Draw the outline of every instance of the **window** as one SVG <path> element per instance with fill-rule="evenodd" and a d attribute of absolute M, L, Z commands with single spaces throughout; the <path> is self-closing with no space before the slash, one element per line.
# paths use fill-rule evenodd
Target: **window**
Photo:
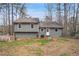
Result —
<path fill-rule="evenodd" d="M 43 29 L 40 30 L 43 31 Z"/>
<path fill-rule="evenodd" d="M 58 30 L 59 29 L 55 29 L 56 33 Z"/>
<path fill-rule="evenodd" d="M 47 31 L 48 33 L 48 28 Z"/>
<path fill-rule="evenodd" d="M 19 28 L 21 28 L 21 24 L 19 24 Z"/>
<path fill-rule="evenodd" d="M 31 28 L 33 28 L 33 24 L 31 24 Z"/>

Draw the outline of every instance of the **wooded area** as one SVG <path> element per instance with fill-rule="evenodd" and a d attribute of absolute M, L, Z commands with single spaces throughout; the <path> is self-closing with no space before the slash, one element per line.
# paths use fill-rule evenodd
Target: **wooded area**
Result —
<path fill-rule="evenodd" d="M 26 16 L 26 9 L 25 4 L 15 3 L 10 3 L 12 4 L 8 3 L 3 3 L 1 4 L 0 5 L 0 12 L 3 19 L 3 34 L 8 33 L 9 34 L 13 34 L 13 24 L 14 20 L 21 17 L 21 18 Z"/>
<path fill-rule="evenodd" d="M 55 12 L 54 15 L 56 15 L 56 20 L 55 18 L 56 22 L 57 22 L 61 25 L 63 26 L 63 36 L 74 36 L 74 35 L 79 33 L 79 16 L 78 18 L 79 14 L 79 4 L 75 3 L 48 3 L 43 5 L 45 6 L 45 7 L 47 11 L 47 15 L 44 16 L 48 16 L 51 21 L 53 18 L 53 14 L 52 16 L 53 12 Z M 3 26 L 2 24 L 3 28 L 3 34 L 9 33 L 7 34 L 13 34 L 13 28 L 14 28 L 13 24 L 14 20 L 15 20 L 19 18 L 27 17 L 27 8 L 28 10 L 27 6 L 26 8 L 27 4 L 15 3 L 1 3 L 0 6 L 0 15 L 2 16 L 3 20 Z"/>
<path fill-rule="evenodd" d="M 29 11 L 28 10 L 33 10 L 28 8 L 30 4 L 24 3 L 0 3 L 0 20 L 2 20 L 2 22 L 0 22 L 0 55 L 3 56 L 79 56 L 79 4 L 75 3 L 42 3 L 32 4 L 32 7 L 35 8 L 35 12 L 31 11 L 34 12 L 32 13 L 38 12 L 40 13 L 39 15 L 38 13 L 39 18 L 31 18 L 33 17 L 28 15 L 30 14 L 31 16 L 31 13 L 28 14 Z M 44 16 L 42 16 L 42 15 L 39 9 L 42 9 L 42 11 L 44 7 L 46 9 L 43 12 L 45 13 Z M 42 8 L 38 7 L 40 5 L 42 4 L 43 5 Z M 44 18 L 41 19 L 40 15 Z M 33 6 L 35 5 L 39 5 L 37 6 Z"/>

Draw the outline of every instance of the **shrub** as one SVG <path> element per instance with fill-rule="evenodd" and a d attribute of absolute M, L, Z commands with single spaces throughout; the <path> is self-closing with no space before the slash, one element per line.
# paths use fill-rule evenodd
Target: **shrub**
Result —
<path fill-rule="evenodd" d="M 74 38 L 77 39 L 79 39 L 79 34 L 75 34 Z"/>

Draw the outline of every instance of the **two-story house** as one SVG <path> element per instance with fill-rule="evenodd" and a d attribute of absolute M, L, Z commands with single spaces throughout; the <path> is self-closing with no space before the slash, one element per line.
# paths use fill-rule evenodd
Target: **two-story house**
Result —
<path fill-rule="evenodd" d="M 39 19 L 37 18 L 33 18 L 29 17 L 31 18 L 24 18 L 20 19 L 22 18 L 16 20 L 14 23 L 14 33 L 17 38 L 21 38 L 24 37 L 22 38 L 30 37 L 31 38 L 38 37 L 39 31 Z"/>
<path fill-rule="evenodd" d="M 43 37 L 47 36 L 47 32 L 51 37 L 55 36 L 53 37 L 57 36 L 55 37 L 59 36 L 62 36 L 62 31 L 63 27 L 57 23 L 55 22 L 51 22 L 53 21 L 48 19 L 45 21 L 41 22 L 40 23 L 38 18 L 34 18 L 28 17 L 30 18 L 24 18 L 20 19 L 22 18 L 16 20 L 14 23 L 14 33 L 17 39 L 18 38 L 30 38 Z"/>

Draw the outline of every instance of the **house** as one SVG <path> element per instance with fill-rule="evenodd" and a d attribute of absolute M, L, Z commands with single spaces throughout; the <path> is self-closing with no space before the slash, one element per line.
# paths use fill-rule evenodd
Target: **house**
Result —
<path fill-rule="evenodd" d="M 14 33 L 17 38 L 23 38 L 21 37 L 25 38 L 28 37 L 33 38 L 38 36 L 39 30 L 39 19 L 37 18 L 33 18 L 29 17 L 31 18 L 27 18 L 17 19 L 14 23 Z"/>
<path fill-rule="evenodd" d="M 46 33 L 49 33 L 49 36 L 54 37 L 56 36 L 57 37 L 62 35 L 62 28 L 63 30 L 62 25 L 61 27 L 58 23 L 54 22 L 41 22 L 39 28 L 40 32 L 39 30 L 39 34 L 42 38 L 42 36 L 46 36 Z"/>
<path fill-rule="evenodd" d="M 47 21 L 39 22 L 39 19 L 37 18 L 32 18 L 31 17 L 27 18 L 17 19 L 14 23 L 14 33 L 17 38 L 23 38 L 21 37 L 25 38 L 29 38 L 27 37 L 34 38 L 39 37 L 43 37 L 48 35 L 52 37 L 53 36 L 61 36 L 62 35 L 62 31 L 63 27 L 58 24 L 58 23 L 50 21 Z"/>

